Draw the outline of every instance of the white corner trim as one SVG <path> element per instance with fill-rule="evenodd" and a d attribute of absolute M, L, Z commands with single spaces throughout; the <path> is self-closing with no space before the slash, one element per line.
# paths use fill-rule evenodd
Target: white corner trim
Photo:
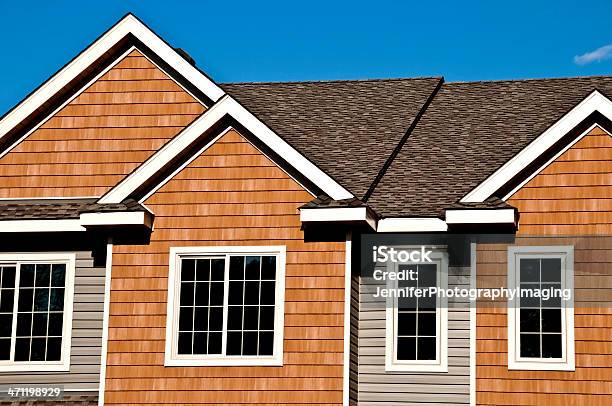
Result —
<path fill-rule="evenodd" d="M 285 281 L 286 253 L 286 246 L 210 246 L 170 247 L 169 264 L 167 312 L 164 363 L 165 367 L 184 366 L 283 366 L 284 336 Z M 182 257 L 191 256 L 227 256 L 232 254 L 237 255 L 257 255 L 274 254 L 277 258 L 276 279 L 273 356 L 241 356 L 213 355 L 177 355 L 178 310 L 179 306 L 180 262 Z M 229 261 L 226 259 L 225 278 L 223 341 L 225 341 L 228 300 L 228 285 Z"/>
<path fill-rule="evenodd" d="M 349 406 L 350 392 L 350 372 L 351 324 L 351 297 L 352 291 L 351 287 L 352 281 L 351 263 L 352 259 L 352 235 L 350 231 L 346 234 L 345 257 L 345 266 L 344 309 L 344 321 L 343 364 L 343 406 Z"/>
<path fill-rule="evenodd" d="M 563 355 L 561 359 L 551 358 L 521 358 L 519 348 L 519 328 L 520 324 L 517 299 L 508 300 L 508 370 L 536 370 L 559 371 L 575 371 L 574 309 L 574 246 L 509 246 L 507 260 L 508 270 L 508 288 L 520 287 L 520 274 L 518 267 L 520 258 L 561 258 L 562 275 L 561 280 L 561 289 L 570 289 L 571 293 L 570 301 L 562 301 L 562 325 Z"/>
<path fill-rule="evenodd" d="M 331 208 L 306 208 L 300 209 L 300 220 L 303 222 L 327 222 L 358 221 L 362 221 L 367 222 L 370 227 L 374 230 L 376 230 L 376 219 L 371 216 L 366 207 L 355 207 L 349 208 L 333 207 Z"/>
<path fill-rule="evenodd" d="M 599 92 L 595 90 L 575 107 L 567 113 L 516 155 L 460 200 L 463 202 L 483 202 L 508 182 L 524 168 L 530 164 L 591 114 L 597 111 L 612 120 L 612 101 Z"/>
<path fill-rule="evenodd" d="M 298 171 L 332 198 L 339 201 L 354 196 L 292 147 L 227 94 L 216 103 L 185 129 L 141 165 L 132 173 L 100 199 L 98 203 L 120 203 L 141 185 L 149 179 L 220 120 L 227 116 L 232 117 L 285 160 Z"/>
<path fill-rule="evenodd" d="M 464 210 L 460 209 L 450 209 L 446 210 L 446 224 L 487 224 L 491 223 L 493 224 L 502 223 L 515 224 L 515 210 L 510 208 L 505 208 L 503 209 L 468 209 Z"/>
<path fill-rule="evenodd" d="M 104 300 L 103 319 L 103 324 L 101 348 L 100 377 L 98 393 L 98 405 L 103 406 L 104 404 L 105 385 L 107 361 L 110 309 L 110 296 L 112 276 L 112 261 L 113 245 L 111 239 L 107 244 L 105 278 Z"/>
<path fill-rule="evenodd" d="M 13 326 L 12 334 L 15 334 L 17 319 L 16 314 L 17 310 L 19 279 L 19 266 L 23 263 L 41 262 L 50 263 L 61 263 L 66 265 L 64 300 L 63 318 L 61 360 L 57 361 L 42 361 L 38 362 L 30 361 L 26 362 L 12 361 L 0 361 L 0 372 L 68 372 L 70 368 L 72 340 L 72 331 L 74 296 L 75 273 L 76 267 L 76 254 L 73 252 L 43 252 L 39 253 L 23 252 L 17 253 L 4 253 L 0 254 L 0 263 L 18 263 L 17 268 L 15 284 L 15 292 Z M 11 358 L 13 358 L 14 348 L 11 348 Z"/>
<path fill-rule="evenodd" d="M 470 301 L 469 317 L 470 323 L 469 347 L 470 367 L 470 406 L 476 406 L 476 378 L 477 366 L 476 362 L 477 330 L 477 305 L 476 301 Z M 470 289 L 474 291 L 477 289 L 477 243 L 470 243 L 470 250 L 471 267 L 470 276 Z"/>
<path fill-rule="evenodd" d="M 79 219 L 71 219 L 69 220 L 10 220 L 0 221 L 0 233 L 32 232 L 64 232 L 87 231 L 80 223 Z"/>
<path fill-rule="evenodd" d="M 448 230 L 448 227 L 445 221 L 437 218 L 385 218 L 378 221 L 377 232 L 443 232 Z"/>
<path fill-rule="evenodd" d="M 85 227 L 94 226 L 125 225 L 144 225 L 150 228 L 152 224 L 151 217 L 145 211 L 136 211 L 134 212 L 106 212 L 84 213 L 80 215 L 80 224 Z"/>
<path fill-rule="evenodd" d="M 225 94 L 223 90 L 183 58 L 170 46 L 134 16 L 130 14 L 122 19 L 103 35 L 23 101 L 0 121 L 0 139 L 13 128 L 81 73 L 85 69 L 98 59 L 112 47 L 128 34 L 132 34 L 142 42 L 180 74 L 199 89 L 214 102 Z"/>

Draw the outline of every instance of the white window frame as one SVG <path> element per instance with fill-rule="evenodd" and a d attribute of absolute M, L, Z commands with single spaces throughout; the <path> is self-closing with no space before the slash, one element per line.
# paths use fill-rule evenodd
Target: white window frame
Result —
<path fill-rule="evenodd" d="M 436 338 L 436 360 L 397 360 L 397 332 L 398 298 L 387 298 L 386 307 L 386 337 L 385 368 L 386 372 L 448 372 L 448 301 L 446 297 L 442 298 L 438 295 L 436 303 L 436 327 L 437 331 Z M 446 289 L 448 285 L 448 254 L 438 249 L 433 251 L 430 257 L 433 262 L 387 262 L 387 270 L 395 272 L 400 265 L 421 264 L 436 264 L 437 280 L 438 287 Z M 388 281 L 387 288 L 397 289 L 398 281 Z M 419 246 L 407 248 L 422 248 Z"/>
<path fill-rule="evenodd" d="M 285 283 L 286 246 L 203 246 L 201 247 L 171 247 L 169 263 L 167 321 L 166 329 L 165 366 L 283 366 L 284 305 Z M 224 256 L 234 255 L 273 255 L 277 257 L 275 296 L 274 334 L 273 355 L 269 356 L 250 355 L 190 354 L 178 354 L 178 330 L 179 310 L 180 268 L 181 258 L 193 256 Z M 226 259 L 224 278 L 225 289 L 223 311 L 223 345 L 225 345 L 227 330 L 228 294 L 229 260 Z"/>
<path fill-rule="evenodd" d="M 574 246 L 510 246 L 508 250 L 508 288 L 520 288 L 520 258 L 527 258 L 539 259 L 546 258 L 561 258 L 561 289 L 570 289 L 571 293 L 570 300 L 562 300 L 562 358 L 544 358 L 520 357 L 520 321 L 518 309 L 519 301 L 516 297 L 508 301 L 508 370 L 540 370 L 575 371 L 574 315 Z"/>
<path fill-rule="evenodd" d="M 66 264 L 66 268 L 62 336 L 62 340 L 61 357 L 59 361 L 22 361 L 0 360 L 0 372 L 51 372 L 60 371 L 65 372 L 70 370 L 71 342 L 74 292 L 74 285 L 76 262 L 76 253 L 65 253 L 6 253 L 0 254 L 0 264 L 7 265 L 12 264 L 16 264 L 15 287 L 12 331 L 15 335 L 16 328 L 20 268 L 21 264 L 34 263 Z M 11 347 L 11 358 L 14 358 L 14 344 Z"/>

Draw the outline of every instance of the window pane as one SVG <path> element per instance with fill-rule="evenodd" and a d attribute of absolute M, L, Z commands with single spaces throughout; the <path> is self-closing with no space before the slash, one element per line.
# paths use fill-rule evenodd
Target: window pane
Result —
<path fill-rule="evenodd" d="M 22 264 L 20 268 L 20 287 L 34 287 L 34 271 L 35 267 L 34 264 Z"/>
<path fill-rule="evenodd" d="M 259 256 L 247 256 L 245 260 L 246 264 L 245 275 L 245 279 L 250 280 L 260 280 L 260 266 L 261 262 Z"/>
<path fill-rule="evenodd" d="M 30 337 L 26 338 L 17 338 L 15 344 L 15 355 L 14 357 L 15 361 L 28 361 L 30 354 Z"/>
<path fill-rule="evenodd" d="M 33 289 L 21 289 L 20 287 L 19 291 L 18 306 L 18 311 L 22 312 L 25 311 L 32 311 L 33 305 Z"/>
<path fill-rule="evenodd" d="M 194 315 L 195 316 L 194 321 L 193 329 L 196 331 L 208 331 L 208 317 L 209 307 L 196 307 Z M 191 330 L 191 326 L 185 330 L 189 331 Z"/>
<path fill-rule="evenodd" d="M 427 264 L 423 265 L 419 264 L 418 267 L 418 287 L 432 287 L 436 286 L 436 272 L 437 266 L 433 264 Z"/>
<path fill-rule="evenodd" d="M 49 317 L 48 336 L 62 336 L 63 318 L 63 313 L 51 313 Z"/>
<path fill-rule="evenodd" d="M 210 305 L 223 305 L 224 286 L 224 282 L 213 282 L 211 283 L 210 294 Z"/>
<path fill-rule="evenodd" d="M 259 308 L 258 306 L 244 306 L 244 330 L 257 330 L 258 328 L 259 322 L 258 318 Z"/>
<path fill-rule="evenodd" d="M 195 285 L 195 306 L 208 306 L 209 302 L 209 296 L 210 282 L 197 282 Z"/>
<path fill-rule="evenodd" d="M 32 338 L 31 345 L 30 361 L 45 361 L 46 342 L 46 338 Z"/>
<path fill-rule="evenodd" d="M 260 300 L 262 305 L 275 305 L 275 281 L 265 281 L 261 283 L 261 293 Z"/>
<path fill-rule="evenodd" d="M 193 354 L 208 354 L 208 332 L 195 332 L 193 338 Z"/>
<path fill-rule="evenodd" d="M 562 332 L 561 313 L 562 309 L 542 309 L 542 332 L 555 332 L 560 333 Z"/>
<path fill-rule="evenodd" d="M 244 256 L 231 256 L 230 259 L 229 280 L 244 280 Z"/>
<path fill-rule="evenodd" d="M 520 334 L 520 357 L 540 357 L 540 334 Z"/>
<path fill-rule="evenodd" d="M 561 258 L 547 258 L 541 260 L 541 280 L 544 282 L 561 282 Z"/>
<path fill-rule="evenodd" d="M 228 311 L 227 330 L 242 330 L 242 306 L 229 306 Z"/>
<path fill-rule="evenodd" d="M 227 355 L 241 355 L 241 350 L 242 332 L 227 332 L 227 346 L 226 351 Z"/>
<path fill-rule="evenodd" d="M 11 313 L 9 314 L 0 314 L 0 337 L 9 337 L 10 339 L 12 332 L 12 324 L 13 314 Z"/>
<path fill-rule="evenodd" d="M 178 354 L 192 354 L 192 335 L 193 333 L 182 332 L 178 334 L 178 347 L 177 345 Z"/>
<path fill-rule="evenodd" d="M 195 284 L 191 282 L 187 283 L 183 282 L 182 281 L 180 289 L 180 306 L 189 306 L 193 305 L 194 301 L 194 288 Z"/>
<path fill-rule="evenodd" d="M 398 336 L 412 336 L 416 335 L 416 313 L 404 313 L 400 312 L 398 315 Z"/>
<path fill-rule="evenodd" d="M 48 264 L 36 264 L 35 281 L 35 287 L 50 287 L 50 274 L 51 266 Z"/>
<path fill-rule="evenodd" d="M 541 301 L 542 303 L 542 307 L 554 307 L 561 308 L 561 296 L 553 297 L 555 291 L 559 291 L 561 289 L 561 285 L 556 283 L 552 284 L 542 284 L 542 289 L 548 291 L 552 289 L 550 297 L 547 298 L 543 297 Z"/>
<path fill-rule="evenodd" d="M 210 260 L 208 259 L 198 259 L 196 262 L 196 279 L 199 281 L 210 281 Z"/>
<path fill-rule="evenodd" d="M 397 360 L 416 360 L 416 338 L 409 338 L 399 337 L 397 340 Z"/>
<path fill-rule="evenodd" d="M 540 285 L 531 283 L 532 284 L 521 284 L 520 287 L 521 290 L 520 305 L 521 308 L 530 307 L 540 307 L 540 298 L 536 296 L 536 291 L 540 289 Z"/>
<path fill-rule="evenodd" d="M 418 336 L 436 336 L 436 315 L 433 311 L 432 313 L 419 313 L 418 318 Z"/>
<path fill-rule="evenodd" d="M 66 265 L 64 264 L 53 264 L 52 267 L 51 286 L 58 287 L 65 287 L 65 277 Z"/>
<path fill-rule="evenodd" d="M 11 266 L 12 267 L 6 267 L 6 266 L 1 268 L 2 270 L 2 288 L 14 288 L 16 268 Z"/>
<path fill-rule="evenodd" d="M 274 330 L 274 310 L 275 310 L 274 306 L 261 306 L 260 309 L 260 323 L 259 330 Z"/>
<path fill-rule="evenodd" d="M 17 317 L 17 328 L 16 332 L 17 336 L 31 336 L 32 317 L 32 313 L 19 313 Z"/>
<path fill-rule="evenodd" d="M 184 281 L 194 281 L 195 279 L 195 260 L 193 259 L 182 259 L 181 264 L 181 280 Z"/>
<path fill-rule="evenodd" d="M 257 355 L 258 339 L 258 332 L 243 332 L 243 350 L 242 355 Z"/>
<path fill-rule="evenodd" d="M 239 305 L 243 303 L 243 282 L 229 282 L 229 286 L 228 301 L 230 305 Z"/>
<path fill-rule="evenodd" d="M 259 305 L 259 282 L 255 281 L 246 281 L 245 284 L 245 300 L 244 305 Z"/>
<path fill-rule="evenodd" d="M 224 281 L 224 274 L 225 260 L 221 259 L 212 259 L 211 262 L 211 280 L 216 281 Z"/>
<path fill-rule="evenodd" d="M 262 257 L 261 280 L 270 280 L 274 281 L 276 276 L 276 256 L 264 256 Z"/>
<path fill-rule="evenodd" d="M 32 336 L 47 336 L 47 313 L 34 313 L 33 317 Z"/>
<path fill-rule="evenodd" d="M 417 300 L 416 297 L 401 297 L 399 298 L 398 299 L 398 309 L 400 310 L 411 311 L 415 311 L 416 309 Z"/>
<path fill-rule="evenodd" d="M 209 326 L 209 331 L 222 331 L 223 327 L 223 307 L 210 307 Z"/>
<path fill-rule="evenodd" d="M 273 342 L 274 332 L 259 332 L 259 348 L 258 355 L 273 355 Z"/>
<path fill-rule="evenodd" d="M 34 311 L 47 311 L 49 307 L 49 288 L 35 289 L 34 307 Z M 59 308 L 58 311 L 63 309 Z M 59 300 L 56 297 L 55 300 Z M 53 289 L 56 290 L 58 289 Z"/>
<path fill-rule="evenodd" d="M 520 309 L 520 332 L 540 332 L 540 309 Z"/>
<path fill-rule="evenodd" d="M 49 309 L 52 311 L 63 311 L 64 305 L 64 289 L 57 288 L 53 288 L 52 290 L 51 288 L 50 304 Z"/>
<path fill-rule="evenodd" d="M 417 344 L 417 360 L 436 360 L 436 337 L 428 337 L 424 338 L 420 337 L 419 336 Z"/>
<path fill-rule="evenodd" d="M 14 289 L 3 289 L 0 293 L 0 312 L 9 312 L 12 314 L 13 310 L 14 298 Z"/>
<path fill-rule="evenodd" d="M 10 358 L 10 354 L 11 340 L 9 339 L 0 339 L 0 360 L 9 360 Z"/>
<path fill-rule="evenodd" d="M 222 333 L 220 332 L 211 332 L 208 337 L 209 341 L 208 342 L 208 353 L 211 354 L 221 354 L 222 348 Z"/>
<path fill-rule="evenodd" d="M 61 358 L 61 348 L 62 338 L 48 338 L 47 342 L 47 346 L 46 361 L 59 361 Z"/>
<path fill-rule="evenodd" d="M 542 334 L 542 358 L 562 358 L 562 338 L 561 334 Z"/>
<path fill-rule="evenodd" d="M 520 282 L 540 282 L 540 260 L 538 259 L 520 258 Z"/>
<path fill-rule="evenodd" d="M 179 314 L 179 331 L 193 331 L 193 307 L 180 307 Z"/>

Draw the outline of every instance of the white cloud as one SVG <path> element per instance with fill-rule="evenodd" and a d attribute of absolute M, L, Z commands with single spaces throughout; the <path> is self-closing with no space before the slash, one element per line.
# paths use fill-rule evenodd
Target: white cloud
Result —
<path fill-rule="evenodd" d="M 585 65 L 596 61 L 599 62 L 603 60 L 612 58 L 612 43 L 601 47 L 591 52 L 588 52 L 582 55 L 578 55 L 574 57 L 574 62 L 579 65 Z"/>

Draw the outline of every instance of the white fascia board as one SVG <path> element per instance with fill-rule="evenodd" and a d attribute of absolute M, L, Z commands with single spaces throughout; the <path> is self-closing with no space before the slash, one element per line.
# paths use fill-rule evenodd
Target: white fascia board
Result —
<path fill-rule="evenodd" d="M 97 40 L 23 101 L 0 121 L 0 139 L 7 133 L 64 87 L 128 34 L 132 34 L 142 42 L 180 74 L 199 89 L 214 102 L 221 98 L 225 94 L 223 90 L 183 58 L 171 47 L 133 15 L 127 15 Z"/>
<path fill-rule="evenodd" d="M 437 218 L 386 218 L 378 221 L 377 233 L 378 232 L 442 232 L 448 231 L 448 227 L 445 221 Z"/>
<path fill-rule="evenodd" d="M 80 223 L 79 219 L 70 219 L 66 220 L 10 220 L 0 221 L 0 233 L 38 232 L 63 232 L 86 231 L 86 230 Z"/>
<path fill-rule="evenodd" d="M 236 101 L 228 95 L 225 95 L 215 104 L 178 135 L 170 141 L 137 169 L 100 199 L 97 203 L 120 203 L 139 187 L 190 145 L 205 132 L 225 116 L 231 116 L 308 179 L 334 200 L 340 200 L 353 197 L 353 195 L 312 163 L 287 143 Z"/>
<path fill-rule="evenodd" d="M 511 224 L 515 224 L 515 213 L 514 209 L 507 208 L 503 209 L 468 209 L 464 210 L 460 209 L 456 209 L 446 210 L 446 223 L 449 224 Z"/>
<path fill-rule="evenodd" d="M 151 226 L 151 218 L 143 210 L 138 212 L 110 212 L 84 213 L 80 215 L 80 224 L 85 227 L 94 226 L 132 225 L 143 225 L 149 227 Z"/>
<path fill-rule="evenodd" d="M 332 208 L 308 208 L 300 209 L 300 220 L 303 222 L 335 222 L 358 221 L 362 221 L 367 222 L 370 227 L 374 230 L 376 230 L 376 221 L 368 212 L 367 207 L 356 207 L 348 208 L 334 207 Z"/>
<path fill-rule="evenodd" d="M 595 90 L 581 102 L 521 151 L 460 200 L 465 203 L 476 202 L 483 202 L 546 151 L 591 114 L 596 111 L 612 120 L 612 102 L 598 91 Z"/>

